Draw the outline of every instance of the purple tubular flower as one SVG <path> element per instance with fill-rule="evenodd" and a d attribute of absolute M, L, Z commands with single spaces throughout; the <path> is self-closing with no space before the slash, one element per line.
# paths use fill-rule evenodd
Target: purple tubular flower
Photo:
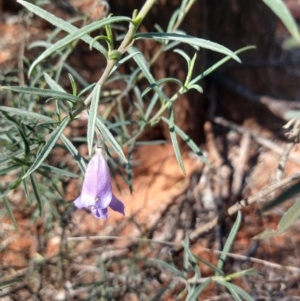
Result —
<path fill-rule="evenodd" d="M 91 210 L 95 217 L 99 219 L 106 219 L 108 215 L 107 207 L 109 206 L 113 210 L 125 215 L 124 210 L 124 204 L 118 199 L 113 195 L 110 174 L 107 162 L 104 156 L 103 152 L 100 148 L 96 148 L 95 153 L 88 164 L 83 184 L 82 189 L 81 195 L 74 201 L 75 206 L 79 209 L 91 207 Z"/>

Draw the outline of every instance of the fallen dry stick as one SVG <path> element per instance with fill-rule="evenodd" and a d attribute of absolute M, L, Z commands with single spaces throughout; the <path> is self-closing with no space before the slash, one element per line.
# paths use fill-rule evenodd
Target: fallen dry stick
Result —
<path fill-rule="evenodd" d="M 243 208 L 248 206 L 256 202 L 265 197 L 271 193 L 282 188 L 286 188 L 290 184 L 300 179 L 300 173 L 296 173 L 280 181 L 265 188 L 258 193 L 243 200 L 239 201 L 225 211 L 220 214 L 213 219 L 209 222 L 199 227 L 190 233 L 189 237 L 191 241 L 195 240 L 202 234 L 209 231 L 214 227 L 227 216 L 230 216 L 236 213 Z M 175 250 L 179 250 L 178 248 Z"/>
<path fill-rule="evenodd" d="M 259 144 L 271 150 L 280 155 L 284 152 L 284 148 L 273 142 L 269 140 L 251 132 L 251 131 L 240 126 L 221 117 L 217 117 L 212 120 L 216 123 L 225 127 L 228 127 L 233 129 L 237 132 L 241 134 L 243 134 L 247 133 Z M 298 165 L 300 165 L 300 161 L 299 157 L 293 154 L 289 153 L 288 159 Z"/>

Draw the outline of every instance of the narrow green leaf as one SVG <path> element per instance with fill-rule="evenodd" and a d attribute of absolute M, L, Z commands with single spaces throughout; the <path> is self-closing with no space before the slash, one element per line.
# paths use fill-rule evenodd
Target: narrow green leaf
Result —
<path fill-rule="evenodd" d="M 200 47 L 224 54 L 229 56 L 238 62 L 241 62 L 239 58 L 238 58 L 236 54 L 227 48 L 219 44 L 212 42 L 208 40 L 202 39 L 187 35 L 184 35 L 176 33 L 158 33 L 153 32 L 153 33 L 149 32 L 151 33 L 139 33 L 134 35 L 135 40 L 136 39 L 150 39 L 158 41 L 164 40 L 168 40 L 178 41 L 192 45 Z"/>
<path fill-rule="evenodd" d="M 54 123 L 57 122 L 53 119 L 44 115 L 33 112 L 26 110 L 15 108 L 3 106 L 0 106 L 0 111 L 3 111 L 14 114 L 24 117 L 31 118 L 44 121 L 48 123 Z"/>
<path fill-rule="evenodd" d="M 194 84 L 192 85 L 188 85 L 187 89 L 189 90 L 194 89 L 198 91 L 199 93 L 203 93 L 203 90 L 201 86 L 199 85 Z"/>
<path fill-rule="evenodd" d="M 24 145 L 24 156 L 26 159 L 29 154 L 30 150 L 29 143 L 27 139 L 27 135 L 24 133 L 24 129 L 23 128 L 15 118 L 10 116 L 9 115 L 7 112 L 3 112 L 3 114 L 7 120 L 8 120 L 14 124 L 20 136 L 23 141 Z"/>
<path fill-rule="evenodd" d="M 168 122 L 170 134 L 171 139 L 175 154 L 177 161 L 179 164 L 184 174 L 186 174 L 185 168 L 183 163 L 179 147 L 176 135 L 176 133 L 174 125 L 174 116 L 173 107 L 170 103 L 169 108 L 169 122 Z"/>
<path fill-rule="evenodd" d="M 95 89 L 94 89 L 91 103 L 88 117 L 87 136 L 88 151 L 90 156 L 91 156 L 94 143 L 95 129 L 97 116 L 98 114 L 98 103 L 99 105 L 101 87 L 100 85 L 96 85 Z"/>
<path fill-rule="evenodd" d="M 15 164 L 11 165 L 6 166 L 8 167 L 1 168 L 0 173 L 0 175 L 5 175 L 11 171 L 15 169 L 20 168 L 20 165 L 18 164 Z"/>
<path fill-rule="evenodd" d="M 100 131 L 103 137 L 109 142 L 116 153 L 122 158 L 125 163 L 128 163 L 126 158 L 121 147 L 110 132 L 100 118 L 98 117 L 96 121 L 96 124 Z"/>
<path fill-rule="evenodd" d="M 189 56 L 188 57 L 187 53 L 180 49 L 174 49 L 174 52 L 180 54 L 186 61 L 188 65 L 189 65 L 189 64 L 191 60 Z"/>
<path fill-rule="evenodd" d="M 63 134 L 60 137 L 60 138 L 76 161 L 81 170 L 81 171 L 84 175 L 86 170 L 86 165 L 84 160 L 83 159 L 80 155 L 78 151 L 71 141 Z"/>
<path fill-rule="evenodd" d="M 261 233 L 255 236 L 254 239 L 264 239 L 271 238 L 277 236 L 281 234 L 290 228 L 296 221 L 300 216 L 300 199 L 297 200 L 286 212 L 283 216 L 278 224 L 277 230 L 275 231 L 268 229 L 267 229 Z"/>
<path fill-rule="evenodd" d="M 276 231 L 274 231 L 270 229 L 267 229 L 265 230 L 259 234 L 254 236 L 253 239 L 261 240 L 268 239 L 274 236 L 276 236 Z"/>
<path fill-rule="evenodd" d="M 281 233 L 282 233 L 292 226 L 300 216 L 300 199 L 298 199 L 287 211 L 281 219 L 278 225 L 278 232 Z"/>
<path fill-rule="evenodd" d="M 295 183 L 295 184 L 288 188 L 282 193 L 272 201 L 271 201 L 265 205 L 262 209 L 262 211 L 266 211 L 271 209 L 287 200 L 292 198 L 298 194 L 300 193 L 300 183 Z"/>
<path fill-rule="evenodd" d="M 190 260 L 192 262 L 194 261 L 194 257 L 190 258 L 190 254 L 186 251 L 189 250 L 189 240 L 188 235 L 185 235 L 185 237 L 184 241 L 181 241 L 181 243 L 184 249 L 183 254 L 183 265 L 184 271 L 188 271 L 189 264 Z"/>
<path fill-rule="evenodd" d="M 3 155 L 0 160 L 0 173 L 2 170 L 2 168 L 7 167 L 7 166 L 10 161 L 10 159 L 14 158 L 18 158 L 23 157 L 24 153 L 24 150 L 22 149 L 19 150 L 13 153 L 8 156 Z M 32 150 L 36 149 L 39 145 L 37 144 L 33 144 L 31 145 L 30 146 L 30 150 Z"/>
<path fill-rule="evenodd" d="M 78 30 L 78 28 L 60 18 L 59 18 L 37 6 L 34 5 L 26 1 L 21 0 L 17 0 L 18 4 L 19 3 L 25 7 L 30 11 L 34 13 L 40 17 L 44 19 L 55 26 L 65 31 L 65 32 L 72 33 Z M 92 46 L 96 49 L 106 56 L 107 56 L 107 52 L 106 49 L 99 43 L 97 42 Z M 88 35 L 85 35 L 80 38 L 89 45 L 92 42 L 93 38 Z"/>
<path fill-rule="evenodd" d="M 115 70 L 120 66 L 130 59 L 134 57 L 135 55 L 140 54 L 142 53 L 139 51 L 135 51 L 137 52 L 134 52 L 123 58 L 116 63 L 113 68 L 110 74 L 114 73 Z"/>
<path fill-rule="evenodd" d="M 61 91 L 59 92 L 68 93 L 55 81 L 46 73 L 44 73 L 44 77 L 47 83 L 52 90 Z"/>
<path fill-rule="evenodd" d="M 134 86 L 133 89 L 133 91 L 139 105 L 139 107 L 144 109 L 144 103 L 143 101 L 141 92 L 139 87 L 138 86 Z M 144 116 L 144 111 L 142 115 Z"/>
<path fill-rule="evenodd" d="M 231 287 L 231 289 L 232 289 L 240 296 L 245 300 L 248 301 L 255 301 L 248 293 L 238 286 L 232 283 L 227 282 L 227 286 Z"/>
<path fill-rule="evenodd" d="M 175 23 L 178 18 L 179 15 L 181 11 L 181 8 L 178 8 L 178 9 L 174 11 L 169 21 L 166 31 L 169 32 L 173 32 L 174 27 Z"/>
<path fill-rule="evenodd" d="M 300 41 L 300 35 L 298 30 L 298 26 L 296 22 L 291 13 L 284 2 L 285 1 L 279 0 L 262 0 L 277 16 L 283 23 L 286 27 L 289 32 L 295 40 Z"/>
<path fill-rule="evenodd" d="M 46 73 L 44 73 L 44 77 L 47 83 L 51 89 L 65 93 L 67 93 L 61 86 Z M 57 114 L 61 115 L 60 114 L 60 109 L 61 109 L 66 112 L 69 112 L 69 110 L 61 101 L 55 100 L 56 104 L 56 108 Z M 76 94 L 74 94 L 72 95 L 76 96 Z M 70 103 L 69 106 L 71 106 Z"/>
<path fill-rule="evenodd" d="M 189 245 L 189 239 L 187 234 L 183 242 L 181 242 L 184 248 L 184 263 L 183 265 L 186 272 L 188 269 L 188 265 L 190 264 L 195 272 L 195 276 L 199 279 L 201 278 L 201 272 L 197 261 L 191 251 Z"/>
<path fill-rule="evenodd" d="M 218 269 L 222 270 L 228 253 L 233 243 L 239 228 L 241 223 L 242 217 L 241 213 L 242 212 L 238 211 L 237 216 L 237 218 L 232 228 L 224 246 L 217 265 Z M 219 275 L 219 273 L 215 273 L 218 275 Z"/>
<path fill-rule="evenodd" d="M 142 96 L 143 97 L 152 89 L 154 89 L 154 87 L 160 86 L 164 84 L 169 82 L 170 83 L 174 83 L 178 84 L 182 89 L 184 87 L 182 82 L 179 80 L 175 78 L 163 78 L 152 84 L 143 91 Z"/>
<path fill-rule="evenodd" d="M 33 191 L 39 207 L 39 212 L 41 217 L 43 213 L 43 211 L 44 205 L 41 199 L 40 193 L 38 187 L 36 180 L 34 176 L 34 174 L 30 174 L 29 177 L 32 185 Z"/>
<path fill-rule="evenodd" d="M 180 277 L 184 278 L 184 274 L 174 266 L 170 264 L 166 263 L 166 262 L 159 259 L 155 259 L 153 258 L 149 260 L 168 270 L 171 271 L 174 276 Z"/>
<path fill-rule="evenodd" d="M 137 114 L 138 118 L 143 120 L 145 119 L 144 116 L 144 112 L 139 102 L 135 102 L 133 103 L 137 110 L 139 114 Z"/>
<path fill-rule="evenodd" d="M 233 58 L 230 56 L 226 56 L 226 57 L 222 59 L 210 67 L 198 76 L 191 80 L 190 85 L 196 84 L 199 81 L 211 73 L 225 63 L 231 59 Z M 236 54 L 238 54 L 248 50 L 254 49 L 257 47 L 253 46 L 248 46 L 243 48 L 242 48 L 234 52 Z"/>
<path fill-rule="evenodd" d="M 220 284 L 226 287 L 229 291 L 234 299 L 234 300 L 238 301 L 242 301 L 235 289 L 235 288 L 230 285 L 231 284 L 225 281 L 216 281 Z"/>
<path fill-rule="evenodd" d="M 185 142 L 192 150 L 195 154 L 197 154 L 204 163 L 210 166 L 210 164 L 209 162 L 200 149 L 190 137 L 181 130 L 178 126 L 174 125 L 175 130 L 176 132 Z M 164 122 L 168 124 L 170 122 L 165 117 L 161 117 Z"/>
<path fill-rule="evenodd" d="M 25 195 L 26 199 L 30 202 L 28 203 L 31 203 L 31 199 L 28 186 L 27 181 L 27 179 L 22 179 L 24 190 Z M 25 170 L 25 166 L 22 166 L 22 178 L 23 176 L 26 172 Z"/>
<path fill-rule="evenodd" d="M 23 179 L 25 178 L 38 168 L 43 162 L 48 155 L 52 150 L 55 145 L 56 142 L 60 137 L 62 133 L 67 125 L 69 121 L 69 117 L 66 117 L 59 125 L 51 134 L 49 138 L 46 142 L 42 149 L 38 154 L 33 164 L 32 165 L 23 177 Z"/>
<path fill-rule="evenodd" d="M 45 170 L 49 172 L 54 173 L 62 177 L 66 177 L 75 178 L 80 177 L 76 174 L 63 169 L 57 168 L 53 166 L 44 164 L 43 164 L 38 168 L 44 170 Z"/>
<path fill-rule="evenodd" d="M 72 93 L 75 97 L 77 94 L 77 88 L 76 83 L 72 75 L 73 74 L 68 73 L 68 75 L 72 88 Z"/>
<path fill-rule="evenodd" d="M 220 275 L 223 276 L 226 274 L 220 269 L 212 264 L 208 261 L 194 254 L 193 253 L 194 258 L 199 261 L 201 262 L 212 269 L 215 273 Z"/>
<path fill-rule="evenodd" d="M 24 93 L 32 95 L 36 95 L 40 97 L 55 99 L 62 100 L 67 100 L 76 103 L 76 102 L 80 102 L 82 103 L 81 99 L 71 94 L 51 89 L 43 89 L 30 87 L 24 86 L 0 86 L 0 89 L 3 89 L 13 91 L 19 93 Z"/>
<path fill-rule="evenodd" d="M 162 51 L 165 52 L 179 45 L 181 42 L 175 41 L 169 43 L 163 47 Z"/>
<path fill-rule="evenodd" d="M 29 77 L 34 68 L 42 61 L 60 49 L 70 44 L 74 41 L 85 36 L 87 34 L 108 24 L 110 24 L 120 22 L 129 22 L 133 21 L 130 18 L 126 17 L 109 17 L 92 23 L 83 27 L 84 28 L 77 29 L 68 35 L 64 38 L 61 39 L 53 45 L 44 51 L 32 64 L 28 72 Z"/>
<path fill-rule="evenodd" d="M 74 79 L 83 87 L 85 87 L 89 86 L 89 83 L 84 79 L 80 73 L 80 69 L 79 72 L 76 70 L 66 62 L 64 64 L 64 68 L 73 75 Z M 79 96 L 81 95 L 76 95 Z"/>
<path fill-rule="evenodd" d="M 149 69 L 148 65 L 143 55 L 142 54 L 138 54 L 134 56 L 133 57 L 134 61 L 135 61 L 147 79 L 150 84 L 155 84 L 155 82 L 156 82 L 151 73 L 149 70 Z M 156 87 L 158 86 L 154 87 L 155 92 L 159 95 L 160 100 L 163 102 L 167 100 L 168 100 L 168 98 L 163 92 L 160 87 Z M 135 47 L 131 47 L 126 51 L 130 54 L 136 53 L 137 51 Z"/>
<path fill-rule="evenodd" d="M 255 275 L 259 274 L 252 268 L 248 268 L 250 269 L 243 270 L 226 275 L 224 278 L 225 281 L 230 281 L 236 278 L 238 278 L 242 277 L 257 274 Z"/>
<path fill-rule="evenodd" d="M 16 230 L 18 231 L 18 226 L 15 218 L 9 201 L 5 195 L 3 198 L 3 199 L 6 210 Z M 9 190 L 4 194 L 6 194 L 11 190 Z"/>
<path fill-rule="evenodd" d="M 240 297 L 240 296 L 245 299 L 243 300 L 250 301 L 254 301 L 254 299 L 246 292 L 243 289 L 236 285 L 232 283 L 224 281 L 221 281 L 217 280 L 216 282 L 221 285 L 225 286 L 229 291 L 233 297 L 236 301 L 243 301 Z"/>
<path fill-rule="evenodd" d="M 211 279 L 207 279 L 207 280 L 203 282 L 203 283 L 199 285 L 193 290 L 192 294 L 189 294 L 186 299 L 186 301 L 193 301 L 198 300 L 198 297 L 202 292 L 208 285 L 212 281 Z"/>
<path fill-rule="evenodd" d="M 135 144 L 139 146 L 148 145 L 146 146 L 153 145 L 163 145 L 167 144 L 167 141 L 165 140 L 153 140 L 151 141 L 137 141 Z"/>
<path fill-rule="evenodd" d="M 156 104 L 159 97 L 159 96 L 156 92 L 151 99 L 151 100 L 147 108 L 146 112 L 144 116 L 144 117 L 147 122 Z"/>

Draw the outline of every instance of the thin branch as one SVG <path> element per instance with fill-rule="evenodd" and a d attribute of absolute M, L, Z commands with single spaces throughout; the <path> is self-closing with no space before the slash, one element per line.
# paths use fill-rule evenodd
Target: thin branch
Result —
<path fill-rule="evenodd" d="M 271 150 L 280 155 L 284 152 L 284 148 L 273 142 L 254 133 L 249 130 L 245 129 L 244 128 L 240 126 L 221 117 L 217 117 L 213 119 L 214 122 L 225 127 L 228 127 L 233 129 L 239 133 L 242 134 L 247 133 L 259 144 Z M 289 154 L 289 155 L 288 159 L 298 165 L 300 165 L 300 161 L 299 157 L 292 154 Z"/>
<path fill-rule="evenodd" d="M 287 186 L 300 179 L 300 173 L 296 173 L 284 179 L 279 182 L 269 186 L 265 188 L 255 195 L 251 196 L 240 201 L 236 203 L 225 211 L 220 214 L 213 219 L 209 222 L 199 227 L 190 233 L 189 237 L 191 241 L 195 241 L 199 236 L 209 231 L 213 228 L 221 221 L 225 219 L 225 217 L 234 215 L 236 213 L 240 210 L 254 203 L 259 201 L 264 198 L 268 195 L 280 189 L 287 188 Z"/>

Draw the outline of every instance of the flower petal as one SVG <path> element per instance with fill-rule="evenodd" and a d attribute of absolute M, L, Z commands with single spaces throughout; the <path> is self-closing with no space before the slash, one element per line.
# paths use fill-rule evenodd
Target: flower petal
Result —
<path fill-rule="evenodd" d="M 106 219 L 108 217 L 108 213 L 106 208 L 102 209 L 97 207 L 98 206 L 92 206 L 91 209 L 92 212 L 97 219 Z"/>
<path fill-rule="evenodd" d="M 86 208 L 85 207 L 85 202 L 84 204 L 81 200 L 81 194 L 79 197 L 75 199 L 74 204 L 78 209 Z"/>
<path fill-rule="evenodd" d="M 82 189 L 81 198 L 81 204 L 85 207 L 94 206 L 97 201 L 97 208 L 103 209 L 106 208 L 109 204 L 112 198 L 112 190 L 111 183 L 110 174 L 107 162 L 100 148 L 96 148 L 95 153 L 91 159 L 88 165 L 85 176 Z"/>
<path fill-rule="evenodd" d="M 125 215 L 124 208 L 125 210 L 125 207 L 123 203 L 124 202 L 122 202 L 117 198 L 113 195 L 112 194 L 112 198 L 110 203 L 109 206 L 112 210 L 116 211 L 124 215 Z"/>

